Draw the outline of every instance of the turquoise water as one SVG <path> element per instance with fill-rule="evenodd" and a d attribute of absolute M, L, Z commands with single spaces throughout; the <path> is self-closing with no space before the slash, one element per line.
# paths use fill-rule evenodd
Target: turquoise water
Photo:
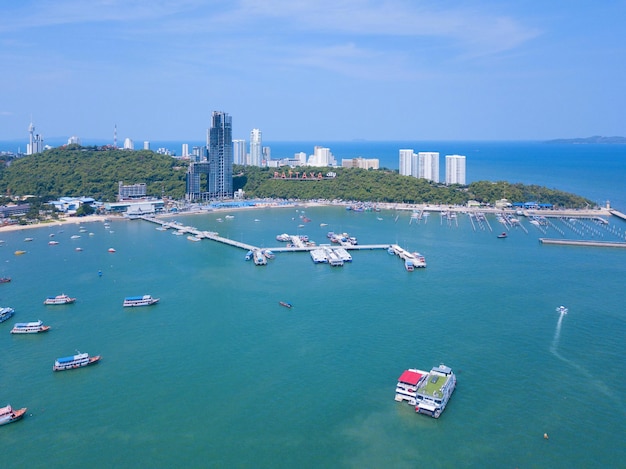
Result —
<path fill-rule="evenodd" d="M 142 221 L 113 221 L 108 231 L 100 221 L 84 225 L 94 236 L 78 232 L 79 226 L 54 226 L 2 235 L 0 274 L 13 277 L 11 284 L 0 285 L 0 302 L 16 308 L 15 321 L 43 320 L 52 331 L 34 336 L 10 336 L 11 320 L 0 324 L 0 400 L 30 409 L 24 421 L 1 428 L 6 467 L 425 467 L 617 467 L 624 461 L 623 430 L 626 365 L 622 356 L 626 326 L 621 288 L 626 269 L 626 250 L 541 246 L 537 229 L 524 220 L 528 233 L 513 229 L 506 240 L 497 239 L 498 223 L 490 218 L 493 230 L 474 230 L 465 214 L 450 223 L 436 215 L 409 225 L 410 213 L 390 211 L 355 213 L 337 207 L 285 208 L 231 212 L 236 218 L 217 223 L 226 213 L 179 217 L 178 221 L 259 246 L 276 246 L 275 236 L 283 232 L 307 234 L 319 244 L 329 230 L 353 233 L 361 243 L 396 243 L 425 255 L 429 267 L 408 274 L 401 261 L 384 250 L 353 252 L 354 262 L 339 268 L 313 264 L 307 253 L 278 254 L 265 268 L 244 261 L 243 250 L 207 241 L 194 243 Z M 458 388 L 439 421 L 415 414 L 408 405 L 393 401 L 396 379 L 406 367 L 426 368 L 443 362 L 458 372 Z M 103 355 L 102 363 L 81 370 L 52 373 L 53 359 L 77 351 Z M 123 309 L 123 297 L 148 293 L 162 300 L 150 308 Z M 62 293 L 79 298 L 74 305 L 44 307 L 43 298 Z M 560 322 L 554 308 L 562 303 L 570 309 Z M 303 209 L 312 222 L 298 229 Z M 278 306 L 280 300 L 293 302 L 292 310 Z M 611 219 L 611 225 L 624 231 L 624 223 Z M 50 232 L 60 245 L 48 246 Z M 16 248 L 28 253 L 15 257 Z"/>

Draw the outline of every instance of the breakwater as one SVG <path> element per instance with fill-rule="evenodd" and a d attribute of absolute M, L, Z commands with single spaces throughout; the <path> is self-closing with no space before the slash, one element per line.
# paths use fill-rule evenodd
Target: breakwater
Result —
<path fill-rule="evenodd" d="M 606 242 L 602 241 L 580 240 L 550 239 L 552 238 L 539 238 L 539 240 L 542 244 L 561 245 L 583 246 L 590 247 L 603 247 L 622 248 L 626 248 L 626 242 Z"/>

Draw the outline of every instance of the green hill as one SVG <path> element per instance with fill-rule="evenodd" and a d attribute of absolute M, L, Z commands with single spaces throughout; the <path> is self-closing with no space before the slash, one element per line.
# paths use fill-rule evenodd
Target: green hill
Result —
<path fill-rule="evenodd" d="M 422 179 L 399 175 L 395 170 L 372 170 L 332 168 L 335 177 L 301 179 L 303 169 L 309 175 L 327 175 L 329 168 L 280 169 L 277 173 L 300 177 L 274 178 L 275 169 L 234 166 L 234 189 L 243 189 L 248 198 L 275 198 L 309 200 L 320 199 L 331 200 L 335 199 L 377 202 L 451 204 L 464 204 L 470 200 L 492 204 L 503 197 L 512 202 L 536 201 L 561 207 L 578 208 L 595 205 L 594 203 L 581 197 L 541 186 L 482 181 L 463 186 L 438 184 Z M 146 150 L 133 151 L 105 148 L 87 148 L 75 145 L 48 150 L 38 154 L 15 159 L 0 170 L 0 190 L 4 196 L 34 195 L 46 200 L 67 196 L 88 196 L 101 201 L 115 201 L 119 180 L 125 184 L 146 183 L 148 195 L 159 197 L 163 195 L 177 200 L 184 199 L 187 163 Z"/>

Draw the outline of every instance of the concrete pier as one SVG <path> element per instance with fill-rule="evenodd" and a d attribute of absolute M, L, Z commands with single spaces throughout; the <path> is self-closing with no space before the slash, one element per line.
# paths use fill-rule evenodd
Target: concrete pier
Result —
<path fill-rule="evenodd" d="M 599 241 L 577 240 L 551 239 L 552 238 L 539 238 L 539 241 L 543 244 L 561 245 L 565 245 L 595 247 L 605 247 L 622 248 L 626 248 L 626 242 L 607 242 Z"/>

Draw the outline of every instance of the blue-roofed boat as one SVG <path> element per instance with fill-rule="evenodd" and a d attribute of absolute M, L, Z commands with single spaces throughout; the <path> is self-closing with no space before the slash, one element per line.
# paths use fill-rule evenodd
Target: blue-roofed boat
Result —
<path fill-rule="evenodd" d="M 58 305 L 74 303 L 76 300 L 76 298 L 72 298 L 67 295 L 64 294 L 53 297 L 51 296 L 45 299 L 44 302 L 45 305 Z"/>
<path fill-rule="evenodd" d="M 9 307 L 4 307 L 0 308 L 0 323 L 5 321 L 12 317 L 14 314 L 14 309 Z"/>
<path fill-rule="evenodd" d="M 146 306 L 153 305 L 159 302 L 159 298 L 154 298 L 149 295 L 145 295 L 141 296 L 133 296 L 124 298 L 123 307 L 129 307 Z"/>
<path fill-rule="evenodd" d="M 38 321 L 29 322 L 25 323 L 16 323 L 13 328 L 10 332 L 13 334 L 24 334 L 44 332 L 48 331 L 50 328 L 50 326 L 44 325 L 42 321 L 38 319 Z"/>
<path fill-rule="evenodd" d="M 74 369 L 86 366 L 96 363 L 101 359 L 101 356 L 99 355 L 91 357 L 88 353 L 78 353 L 78 354 L 71 356 L 64 357 L 56 359 L 53 367 L 53 371 L 60 371 L 65 370 Z"/>
<path fill-rule="evenodd" d="M 246 255 L 245 258 L 246 261 L 248 261 L 252 259 L 254 254 L 253 251 L 249 250 Z"/>

